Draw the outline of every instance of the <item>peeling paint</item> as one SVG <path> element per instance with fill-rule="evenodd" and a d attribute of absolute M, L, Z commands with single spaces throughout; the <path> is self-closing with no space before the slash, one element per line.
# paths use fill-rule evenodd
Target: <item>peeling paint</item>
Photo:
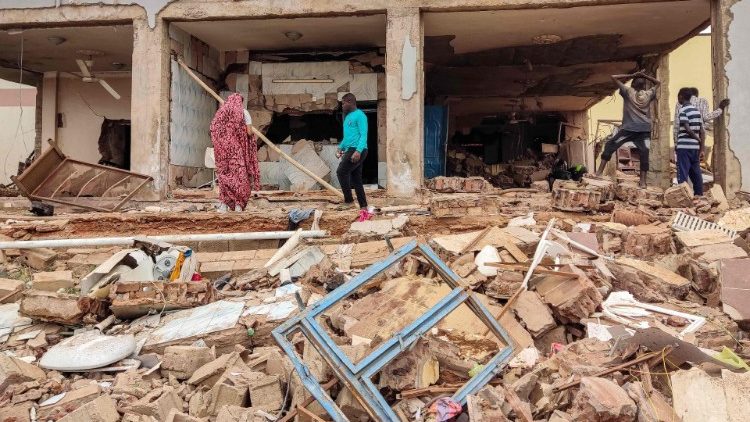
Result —
<path fill-rule="evenodd" d="M 149 26 L 153 29 L 156 24 L 156 16 L 162 9 L 175 0 L 84 0 L 0 0 L 0 9 L 20 9 L 43 8 L 53 8 L 70 5 L 137 5 L 143 7 L 147 14 Z"/>
<path fill-rule="evenodd" d="M 413 46 L 408 36 L 405 36 L 401 57 L 402 79 L 402 89 L 401 98 L 404 100 L 411 100 L 417 89 L 417 52 L 416 47 Z"/>

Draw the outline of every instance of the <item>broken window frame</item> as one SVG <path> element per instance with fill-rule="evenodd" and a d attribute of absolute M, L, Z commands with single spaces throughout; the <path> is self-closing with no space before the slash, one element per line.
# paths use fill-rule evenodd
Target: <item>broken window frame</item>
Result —
<path fill-rule="evenodd" d="M 142 188 L 153 179 L 152 177 L 113 167 L 84 162 L 67 157 L 54 142 L 50 142 L 51 146 L 44 152 L 19 176 L 10 176 L 16 186 L 29 200 L 60 204 L 103 212 L 113 212 L 118 210 Z M 122 199 L 111 208 L 89 205 L 76 202 L 89 184 L 106 173 L 116 173 L 125 176 L 120 180 L 111 186 L 97 197 L 105 198 L 107 193 L 113 188 L 131 179 L 138 179 L 142 181 Z M 51 196 L 41 196 L 36 193 L 46 187 L 47 182 L 51 180 L 64 168 L 70 164 L 99 170 L 91 179 L 84 183 L 75 197 L 54 197 L 60 187 L 77 173 L 74 172 L 55 188 Z M 38 176 L 44 171 L 46 175 Z"/>
<path fill-rule="evenodd" d="M 461 280 L 437 255 L 429 246 L 412 241 L 384 259 L 370 266 L 357 276 L 299 314 L 273 330 L 272 335 L 292 362 L 304 385 L 332 418 L 336 422 L 347 422 L 347 418 L 326 393 L 305 364 L 297 355 L 288 337 L 295 332 L 301 332 L 332 369 L 338 379 L 351 390 L 354 396 L 373 418 L 384 421 L 398 421 L 399 419 L 370 379 L 402 352 L 409 349 L 420 337 L 427 333 L 439 322 L 464 303 L 500 339 L 506 344 L 483 368 L 451 397 L 463 405 L 467 397 L 482 388 L 500 371 L 513 355 L 515 344 L 512 339 L 469 287 L 462 284 Z M 444 281 L 452 288 L 451 292 L 421 316 L 383 343 L 356 364 L 351 361 L 316 320 L 317 317 L 350 295 L 373 278 L 414 252 L 420 253 L 434 268 Z"/>

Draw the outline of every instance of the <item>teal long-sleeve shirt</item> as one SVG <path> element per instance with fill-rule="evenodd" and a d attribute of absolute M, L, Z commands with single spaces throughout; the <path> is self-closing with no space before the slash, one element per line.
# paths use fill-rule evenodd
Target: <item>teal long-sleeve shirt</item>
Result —
<path fill-rule="evenodd" d="M 360 153 L 367 148 L 368 122 L 366 115 L 360 109 L 356 109 L 345 116 L 343 127 L 343 139 L 339 145 L 340 150 L 345 151 L 351 148 L 355 148 Z"/>

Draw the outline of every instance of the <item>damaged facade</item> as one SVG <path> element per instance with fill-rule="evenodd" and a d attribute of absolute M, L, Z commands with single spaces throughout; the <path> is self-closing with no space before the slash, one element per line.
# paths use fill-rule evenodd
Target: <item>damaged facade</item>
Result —
<path fill-rule="evenodd" d="M 595 166 L 585 110 L 614 90 L 608 75 L 644 68 L 662 78 L 668 74 L 665 55 L 711 23 L 713 29 L 715 98 L 731 97 L 734 107 L 716 126 L 715 176 L 730 196 L 742 189 L 741 175 L 744 147 L 731 139 L 743 139 L 743 120 L 730 114 L 744 112 L 743 52 L 731 50 L 742 47 L 748 6 L 742 2 L 701 0 L 656 2 L 547 0 L 530 2 L 476 1 L 391 2 L 384 0 L 355 5 L 342 2 L 160 1 L 125 1 L 1 2 L 2 77 L 18 81 L 20 65 L 25 83 L 37 86 L 38 148 L 45 148 L 51 139 L 67 154 L 86 162 L 103 162 L 153 177 L 153 187 L 142 197 L 161 198 L 177 187 L 196 187 L 211 181 L 212 171 L 204 156 L 209 145 L 208 126 L 217 106 L 175 63 L 179 56 L 215 90 L 242 92 L 257 127 L 289 153 L 308 149 L 306 165 L 317 166 L 316 174 L 336 184 L 334 145 L 341 137 L 339 99 L 346 92 L 355 92 L 370 123 L 369 151 L 364 170 L 365 183 L 383 185 L 394 196 L 410 196 L 423 185 L 423 179 L 448 174 L 485 177 L 498 186 L 526 185 L 538 179 L 539 159 L 546 148 L 561 147 L 569 163 Z M 655 183 L 668 186 L 671 104 L 659 101 L 654 127 L 652 155 Z M 260 152 L 264 186 L 292 189 L 288 166 L 269 152 Z M 86 80 L 76 59 L 84 61 L 92 78 Z M 19 63 L 21 37 L 24 41 L 23 64 Z M 121 99 L 103 87 L 103 79 Z M 669 98 L 664 87 L 659 97 Z"/>

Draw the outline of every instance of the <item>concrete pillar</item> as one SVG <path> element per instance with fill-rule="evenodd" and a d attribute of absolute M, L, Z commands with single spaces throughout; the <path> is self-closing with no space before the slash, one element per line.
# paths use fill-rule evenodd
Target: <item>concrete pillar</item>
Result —
<path fill-rule="evenodd" d="M 157 200 L 166 196 L 168 168 L 170 61 L 169 52 L 168 24 L 161 19 L 157 20 L 155 28 L 151 29 L 145 17 L 133 20 L 134 37 L 132 75 L 131 128 L 131 171 L 152 176 L 154 180 L 150 187 L 141 191 L 138 199 L 147 200 Z"/>
<path fill-rule="evenodd" d="M 650 149 L 650 169 L 648 179 L 649 185 L 664 188 L 671 186 L 671 169 L 670 165 L 671 153 L 671 142 L 673 135 L 671 123 L 673 108 L 669 101 L 669 54 L 663 54 L 657 59 L 655 70 L 656 78 L 662 83 L 657 90 L 657 95 L 652 112 L 652 131 Z"/>
<path fill-rule="evenodd" d="M 41 126 L 41 149 L 44 150 L 50 146 L 48 140 L 56 141 L 57 123 L 57 96 L 58 72 L 54 71 L 44 73 L 41 92 L 37 94 L 42 97 Z"/>
<path fill-rule="evenodd" d="M 712 0 L 711 5 L 713 80 L 714 104 L 718 104 L 723 98 L 730 98 L 732 103 L 725 114 L 714 121 L 714 144 L 712 156 L 712 168 L 716 182 L 724 189 L 727 198 L 733 198 L 736 192 L 743 187 L 740 162 L 731 145 L 730 130 L 735 131 L 735 139 L 740 139 L 740 148 L 745 147 L 747 130 L 745 120 L 740 114 L 733 128 L 729 126 L 733 111 L 744 114 L 748 111 L 741 108 L 747 104 L 744 94 L 745 89 L 738 89 L 730 91 L 730 85 L 728 73 L 728 66 L 730 58 L 734 59 L 730 53 L 730 25 L 734 19 L 742 18 L 731 9 L 739 0 Z M 745 63 L 738 63 L 734 76 L 747 82 L 745 86 L 750 85 L 750 80 L 747 73 L 745 57 L 736 57 Z M 738 44 L 738 50 L 743 48 L 743 42 Z M 739 86 L 741 81 L 733 81 Z"/>
<path fill-rule="evenodd" d="M 386 132 L 387 190 L 390 195 L 401 197 L 412 197 L 422 185 L 423 176 L 424 144 L 423 138 L 424 112 L 423 27 L 419 8 L 395 8 L 387 10 L 386 43 L 386 112 L 387 125 Z"/>

